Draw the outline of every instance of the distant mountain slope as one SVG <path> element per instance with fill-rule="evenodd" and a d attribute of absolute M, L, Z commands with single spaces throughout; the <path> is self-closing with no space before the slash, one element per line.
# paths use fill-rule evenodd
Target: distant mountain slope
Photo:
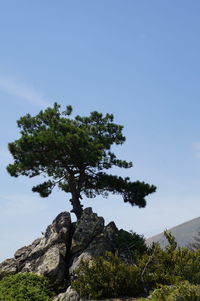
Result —
<path fill-rule="evenodd" d="M 191 243 L 194 242 L 194 236 L 197 236 L 199 231 L 200 231 L 200 217 L 198 217 L 196 218 L 181 224 L 177 226 L 170 229 L 168 229 L 172 234 L 175 238 L 179 246 L 187 246 Z M 163 248 L 167 245 L 167 241 L 165 237 L 164 236 L 163 232 L 147 239 L 146 242 L 148 246 L 152 244 L 154 242 L 159 242 L 162 248 Z"/>

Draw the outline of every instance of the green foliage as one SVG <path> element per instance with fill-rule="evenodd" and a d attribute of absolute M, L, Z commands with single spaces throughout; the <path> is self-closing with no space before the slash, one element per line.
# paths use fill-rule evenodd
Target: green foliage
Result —
<path fill-rule="evenodd" d="M 193 284 L 200 284 L 200 249 L 195 252 L 190 250 L 186 248 L 178 247 L 173 237 L 169 233 L 165 233 L 166 237 L 167 237 L 170 245 L 166 249 L 162 250 L 158 244 L 153 245 L 151 249 L 147 250 L 149 251 L 139 258 L 137 264 L 141 271 L 143 282 L 148 291 L 154 288 L 159 284 L 163 284 L 170 285 L 178 283 L 179 281 L 186 280 Z"/>
<path fill-rule="evenodd" d="M 88 298 L 105 298 L 129 296 L 138 296 L 142 291 L 142 286 L 140 280 L 138 267 L 131 265 L 127 265 L 124 263 L 116 256 L 111 253 L 106 253 L 106 257 L 96 257 L 93 261 L 87 260 L 82 261 L 80 267 L 76 270 L 77 278 L 72 284 L 72 287 L 79 293 L 81 297 Z"/>
<path fill-rule="evenodd" d="M 120 145 L 125 142 L 125 138 L 122 133 L 123 126 L 113 123 L 114 118 L 112 114 L 104 114 L 97 112 L 91 112 L 88 117 L 75 116 L 74 119 L 70 117 L 72 113 L 72 107 L 68 106 L 64 112 L 60 111 L 60 106 L 56 102 L 53 107 L 40 112 L 35 117 L 28 114 L 20 118 L 17 122 L 20 132 L 21 137 L 17 140 L 9 144 L 9 149 L 14 159 L 14 163 L 8 165 L 7 169 L 11 176 L 25 175 L 31 178 L 42 175 L 48 179 L 44 182 L 32 188 L 33 192 L 39 192 L 42 197 L 47 197 L 52 191 L 55 186 L 66 192 L 70 192 L 72 196 L 71 202 L 73 207 L 73 211 L 79 219 L 82 213 L 82 207 L 80 203 L 83 194 L 90 198 L 100 194 L 107 197 L 109 192 L 122 195 L 124 202 L 141 207 L 145 207 L 146 203 L 145 197 L 156 190 L 155 186 L 147 184 L 143 182 L 131 182 L 128 177 L 124 178 L 105 173 L 105 170 L 109 169 L 114 166 L 122 168 L 128 168 L 132 167 L 132 162 L 128 162 L 117 158 L 111 150 L 112 145 Z"/>
<path fill-rule="evenodd" d="M 19 273 L 21 274 L 17 274 L 4 277 L 0 282 L 0 301 L 48 301 L 52 300 L 53 294 L 53 293 L 48 282 L 44 277 L 33 274 L 25 273 Z"/>
<path fill-rule="evenodd" d="M 164 235 L 167 240 L 169 244 L 166 248 L 168 251 L 172 251 L 176 249 L 177 247 L 177 243 L 174 236 L 169 231 L 165 230 L 164 233 Z"/>
<path fill-rule="evenodd" d="M 147 247 L 145 243 L 145 240 L 143 236 L 136 233 L 132 231 L 128 232 L 122 229 L 119 232 L 119 234 L 117 240 L 117 246 L 119 255 L 122 254 L 124 254 L 128 259 L 129 257 L 130 262 L 134 263 L 136 259 L 139 255 L 143 254 L 147 251 Z"/>
<path fill-rule="evenodd" d="M 161 288 L 155 290 L 152 294 L 150 300 L 153 301 L 200 301 L 200 285 L 192 285 L 188 282 L 182 282 L 177 285 L 169 286 L 161 286 Z"/>
<path fill-rule="evenodd" d="M 131 296 L 129 297 L 147 296 L 151 290 L 155 290 L 158 286 L 162 286 L 162 290 L 158 290 L 153 294 L 160 297 L 152 300 L 164 301 L 160 296 L 166 296 L 169 290 L 169 297 L 166 301 L 193 300 L 188 298 L 193 296 L 193 287 L 196 291 L 195 285 L 200 285 L 200 250 L 193 251 L 186 248 L 178 247 L 174 238 L 171 233 L 165 232 L 165 235 L 168 240 L 169 244 L 164 250 L 156 243 L 150 248 L 137 254 L 132 264 L 125 264 L 120 258 L 115 255 L 108 253 L 105 258 L 101 257 L 97 257 L 92 261 L 83 261 L 77 271 L 77 278 L 72 284 L 73 288 L 78 291 L 81 296 L 87 298 L 106 298 Z M 140 250 L 141 237 L 135 234 L 122 231 L 118 239 L 119 244 L 130 242 L 138 239 L 138 250 Z M 174 298 L 174 292 L 183 292 L 191 284 L 191 293 L 185 294 L 184 299 Z M 171 287 L 177 288 L 171 293 Z M 194 300 L 199 300 L 195 295 Z M 137 242 L 135 247 L 137 248 Z"/>
<path fill-rule="evenodd" d="M 9 276 L 15 274 L 15 273 L 3 271 L 0 271 L 0 282 L 4 277 Z"/>

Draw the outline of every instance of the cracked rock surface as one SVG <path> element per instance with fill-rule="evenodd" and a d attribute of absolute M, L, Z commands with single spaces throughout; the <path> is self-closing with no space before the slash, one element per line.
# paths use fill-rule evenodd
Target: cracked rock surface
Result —
<path fill-rule="evenodd" d="M 62 212 L 56 217 L 50 226 L 48 226 L 46 231 L 43 237 L 35 240 L 31 245 L 23 247 L 16 251 L 14 255 L 14 258 L 5 260 L 4 262 L 0 263 L 0 275 L 5 273 L 9 273 L 28 272 L 35 273 L 39 275 L 43 275 L 51 279 L 56 283 L 61 283 L 67 274 L 66 255 L 67 248 L 69 247 L 70 239 L 69 241 L 71 226 L 71 215 L 67 212 Z"/>
<path fill-rule="evenodd" d="M 103 254 L 107 251 L 112 251 L 116 250 L 116 241 L 119 231 L 113 221 L 106 226 L 105 227 L 104 219 L 93 212 L 91 208 L 84 209 L 81 217 L 76 223 L 72 223 L 70 213 L 66 212 L 60 213 L 47 228 L 43 236 L 43 237 L 36 239 L 31 245 L 25 246 L 16 251 L 13 258 L 3 261 L 0 265 L 0 277 L 8 273 L 17 273 L 26 272 L 35 273 L 39 275 L 43 275 L 50 279 L 56 285 L 61 285 L 67 281 L 69 282 L 74 279 L 75 270 L 79 265 L 83 257 L 89 259 Z M 66 292 L 59 295 L 55 298 L 55 301 L 78 301 L 79 299 L 76 292 L 74 292 L 69 286 Z"/>

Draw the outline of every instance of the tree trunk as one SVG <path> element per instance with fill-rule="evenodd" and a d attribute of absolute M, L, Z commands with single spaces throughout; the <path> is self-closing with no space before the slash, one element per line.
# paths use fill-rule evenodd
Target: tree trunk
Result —
<path fill-rule="evenodd" d="M 78 197 L 73 195 L 72 194 L 72 198 L 70 200 L 71 203 L 73 208 L 71 211 L 72 212 L 76 215 L 77 219 L 78 220 L 79 220 L 81 216 L 83 211 L 82 207 L 83 207 L 80 202 Z"/>

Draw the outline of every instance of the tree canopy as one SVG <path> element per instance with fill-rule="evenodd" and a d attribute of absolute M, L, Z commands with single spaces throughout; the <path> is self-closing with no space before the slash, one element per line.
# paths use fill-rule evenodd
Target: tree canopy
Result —
<path fill-rule="evenodd" d="M 32 190 L 39 193 L 41 197 L 47 197 L 56 185 L 67 193 L 71 193 L 71 197 L 70 201 L 74 212 L 78 219 L 81 217 L 82 211 L 81 199 L 84 193 L 89 199 L 99 195 L 107 197 L 109 193 L 118 194 L 122 195 L 124 202 L 141 207 L 145 207 L 146 203 L 145 197 L 149 194 L 155 192 L 156 187 L 139 181 L 133 182 L 127 177 L 123 178 L 119 176 L 106 173 L 106 170 L 116 166 L 122 168 L 131 168 L 133 163 L 118 159 L 115 154 L 111 149 L 112 144 L 119 145 L 125 143 L 125 138 L 122 133 L 123 126 L 115 123 L 113 114 L 103 114 L 96 111 L 91 112 L 89 116 L 83 117 L 78 115 L 72 118 L 72 107 L 68 105 L 65 111 L 61 111 L 61 106 L 55 102 L 54 106 L 41 111 L 35 116 L 28 114 L 20 118 L 17 122 L 20 132 L 20 138 L 9 144 L 9 150 L 13 156 L 14 163 L 7 166 L 7 170 L 11 176 L 25 175 L 31 178 L 37 176 L 42 175 L 49 178 L 46 181 L 33 187 Z"/>

